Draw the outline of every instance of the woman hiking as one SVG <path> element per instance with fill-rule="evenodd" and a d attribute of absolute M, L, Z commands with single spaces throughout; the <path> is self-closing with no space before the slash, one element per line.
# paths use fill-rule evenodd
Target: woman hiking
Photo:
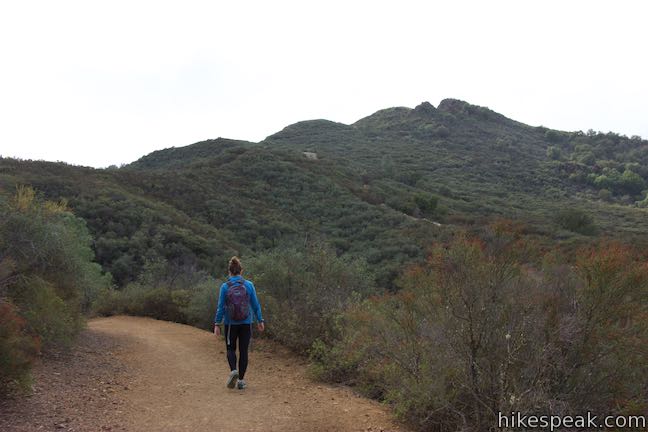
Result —
<path fill-rule="evenodd" d="M 253 314 L 258 324 L 258 331 L 264 331 L 264 321 L 262 317 L 260 305 L 257 298 L 255 288 L 252 282 L 244 279 L 241 274 L 243 270 L 240 259 L 235 256 L 230 259 L 228 266 L 229 279 L 220 288 L 219 300 L 215 320 L 214 333 L 217 337 L 221 335 L 220 323 L 224 321 L 224 333 L 227 350 L 227 357 L 231 372 L 227 381 L 227 388 L 246 389 L 246 384 L 244 378 L 248 363 L 248 350 L 251 338 Z M 238 368 L 236 354 L 237 340 L 239 348 L 239 355 Z"/>

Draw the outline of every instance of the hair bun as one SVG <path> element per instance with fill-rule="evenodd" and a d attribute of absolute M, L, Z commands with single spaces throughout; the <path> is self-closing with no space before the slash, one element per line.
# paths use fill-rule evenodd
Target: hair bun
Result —
<path fill-rule="evenodd" d="M 237 256 L 233 256 L 229 261 L 228 268 L 229 273 L 232 275 L 240 275 L 242 270 L 241 260 Z"/>

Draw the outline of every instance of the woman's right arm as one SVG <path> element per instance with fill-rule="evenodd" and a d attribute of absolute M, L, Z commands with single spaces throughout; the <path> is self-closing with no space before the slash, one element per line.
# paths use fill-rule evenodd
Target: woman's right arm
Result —
<path fill-rule="evenodd" d="M 226 284 L 222 284 L 220 288 L 218 305 L 217 310 L 214 321 L 215 324 L 218 324 L 222 322 L 224 314 L 225 293 L 226 289 Z"/>

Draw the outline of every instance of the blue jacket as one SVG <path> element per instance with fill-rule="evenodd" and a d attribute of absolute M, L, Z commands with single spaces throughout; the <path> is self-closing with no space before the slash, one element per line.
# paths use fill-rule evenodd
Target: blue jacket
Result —
<path fill-rule="evenodd" d="M 256 293 L 255 287 L 251 281 L 245 280 L 243 282 L 248 294 L 250 302 L 250 310 L 247 319 L 238 321 L 232 320 L 229 318 L 227 309 L 225 305 L 228 288 L 227 282 L 221 285 L 217 310 L 214 322 L 217 324 L 224 320 L 224 324 L 228 325 L 233 324 L 252 324 L 253 314 L 257 321 L 262 322 L 263 320 L 261 309 Z M 230 276 L 228 281 L 237 281 L 243 279 L 239 274 L 238 276 Z"/>

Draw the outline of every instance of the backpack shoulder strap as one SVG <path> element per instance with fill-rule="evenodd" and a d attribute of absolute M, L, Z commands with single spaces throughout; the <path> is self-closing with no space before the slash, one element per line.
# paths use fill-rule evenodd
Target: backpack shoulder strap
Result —
<path fill-rule="evenodd" d="M 244 279 L 240 279 L 242 280 L 236 281 L 229 280 L 225 283 L 227 283 L 228 288 L 230 288 L 237 285 L 241 285 L 246 288 L 247 288 L 245 284 L 246 280 Z"/>

